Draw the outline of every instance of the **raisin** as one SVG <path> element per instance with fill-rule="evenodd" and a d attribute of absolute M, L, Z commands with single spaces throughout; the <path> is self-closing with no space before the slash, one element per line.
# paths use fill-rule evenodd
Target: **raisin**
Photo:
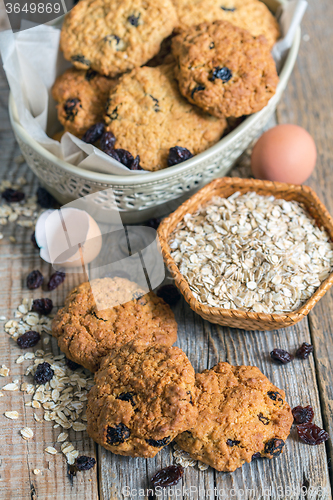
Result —
<path fill-rule="evenodd" d="M 190 401 L 189 401 L 191 405 L 194 405 L 191 391 L 188 391 L 187 394 L 190 395 Z"/>
<path fill-rule="evenodd" d="M 145 225 L 154 229 L 157 230 L 161 221 L 161 218 L 152 218 L 148 220 Z"/>
<path fill-rule="evenodd" d="M 129 166 L 130 170 L 143 170 L 141 166 L 140 165 L 140 157 L 138 154 L 134 159 L 130 167 Z"/>
<path fill-rule="evenodd" d="M 89 144 L 93 144 L 99 140 L 104 132 L 104 127 L 105 129 L 104 123 L 100 122 L 91 126 L 85 133 L 82 138 L 82 142 L 83 141 Z"/>
<path fill-rule="evenodd" d="M 156 473 L 151 479 L 151 483 L 154 488 L 161 487 L 161 488 L 176 485 L 181 478 L 184 472 L 183 466 L 179 465 L 172 465 L 162 469 Z"/>
<path fill-rule="evenodd" d="M 25 198 L 25 194 L 23 192 L 10 188 L 6 188 L 2 193 L 2 197 L 9 203 L 15 202 L 19 202 L 23 200 Z"/>
<path fill-rule="evenodd" d="M 37 384 L 45 384 L 52 379 L 54 375 L 54 371 L 51 367 L 51 365 L 47 362 L 43 362 L 38 365 L 34 376 L 34 379 Z"/>
<path fill-rule="evenodd" d="M 186 148 L 178 146 L 176 146 L 169 149 L 169 153 L 167 161 L 169 167 L 183 162 L 193 157 L 193 154 Z"/>
<path fill-rule="evenodd" d="M 271 400 L 276 401 L 283 403 L 283 399 L 280 394 L 276 391 L 268 391 L 267 394 Z"/>
<path fill-rule="evenodd" d="M 112 121 L 116 120 L 117 118 L 118 120 L 118 107 L 117 107 L 112 110 L 110 114 L 108 112 L 107 115 L 110 119 Z"/>
<path fill-rule="evenodd" d="M 89 470 L 90 469 L 94 467 L 96 463 L 96 461 L 94 458 L 86 456 L 80 456 L 76 459 L 76 463 L 75 464 L 77 469 L 81 471 Z"/>
<path fill-rule="evenodd" d="M 232 12 L 236 11 L 236 8 L 229 8 L 222 6 L 221 5 L 221 9 L 227 12 Z"/>
<path fill-rule="evenodd" d="M 73 121 L 79 110 L 79 108 L 82 108 L 80 99 L 76 98 L 70 98 L 65 102 L 64 106 L 64 110 L 66 114 L 66 120 Z"/>
<path fill-rule="evenodd" d="M 136 395 L 133 393 L 130 392 L 126 393 L 122 393 L 115 398 L 118 399 L 122 401 L 129 402 L 133 405 L 131 406 L 135 406 L 135 403 L 133 397 Z"/>
<path fill-rule="evenodd" d="M 66 276 L 64 272 L 56 271 L 56 272 L 52 274 L 49 280 L 48 285 L 48 290 L 52 291 L 53 290 L 55 289 L 64 282 Z"/>
<path fill-rule="evenodd" d="M 227 445 L 231 447 L 236 446 L 240 444 L 240 441 L 236 440 L 227 439 L 229 440 L 226 441 Z"/>
<path fill-rule="evenodd" d="M 113 149 L 116 142 L 116 139 L 114 135 L 111 131 L 105 131 L 102 136 L 100 140 L 100 146 L 102 150 L 102 151 L 106 152 Z"/>
<path fill-rule="evenodd" d="M 136 17 L 133 13 L 132 15 L 128 16 L 128 18 L 127 19 L 130 24 L 135 27 L 138 27 L 139 23 L 140 15 L 139 13 Z"/>
<path fill-rule="evenodd" d="M 209 47 L 209 48 L 211 51 L 214 47 L 215 49 L 215 43 L 213 42 L 212 41 Z"/>
<path fill-rule="evenodd" d="M 181 296 L 180 292 L 178 290 L 174 285 L 170 284 L 171 285 L 165 285 L 161 287 L 157 290 L 156 295 L 161 298 L 168 304 L 171 306 L 175 305 L 180 300 Z"/>
<path fill-rule="evenodd" d="M 20 348 L 23 349 L 33 347 L 38 343 L 40 339 L 40 335 L 39 332 L 33 331 L 27 331 L 17 339 L 17 343 Z"/>
<path fill-rule="evenodd" d="M 270 421 L 268 417 L 266 417 L 261 413 L 259 413 L 258 416 L 259 420 L 265 425 L 268 425 Z"/>
<path fill-rule="evenodd" d="M 40 248 L 37 243 L 35 235 L 35 231 L 34 231 L 31 236 L 30 240 L 34 248 L 38 249 Z"/>
<path fill-rule="evenodd" d="M 282 452 L 285 443 L 282 439 L 274 438 L 270 440 L 265 444 L 264 452 L 268 455 L 275 457 L 279 456 Z"/>
<path fill-rule="evenodd" d="M 33 300 L 32 307 L 32 311 L 36 312 L 41 315 L 46 315 L 50 314 L 53 308 L 53 304 L 51 299 L 47 298 L 40 298 L 42 299 L 37 299 Z"/>
<path fill-rule="evenodd" d="M 191 98 L 194 99 L 194 94 L 197 92 L 205 90 L 205 86 L 201 85 L 196 86 L 192 91 L 191 94 Z"/>
<path fill-rule="evenodd" d="M 42 284 L 44 280 L 43 276 L 40 272 L 39 270 L 33 270 L 27 277 L 27 288 L 31 290 L 39 288 Z"/>
<path fill-rule="evenodd" d="M 106 439 L 108 444 L 117 446 L 117 445 L 121 444 L 127 440 L 130 436 L 130 431 L 128 427 L 122 423 L 121 423 L 116 426 L 117 427 L 112 427 L 108 426 L 107 428 Z"/>
<path fill-rule="evenodd" d="M 127 167 L 130 168 L 131 164 L 133 163 L 134 159 L 131 153 L 128 151 L 124 149 L 118 149 L 114 150 L 116 151 L 119 157 L 121 163 Z"/>
<path fill-rule="evenodd" d="M 324 442 L 329 439 L 329 434 L 323 429 L 314 424 L 309 422 L 310 423 L 305 423 L 297 426 L 297 431 L 300 439 L 307 444 L 312 445 L 318 445 Z"/>
<path fill-rule="evenodd" d="M 303 342 L 303 343 L 296 352 L 296 357 L 300 359 L 304 359 L 308 358 L 311 353 L 312 353 L 314 349 L 313 345 L 309 344 L 310 343 Z"/>
<path fill-rule="evenodd" d="M 251 460 L 253 460 L 261 458 L 261 453 L 259 452 L 255 452 L 257 453 L 253 454 Z"/>
<path fill-rule="evenodd" d="M 37 202 L 42 208 L 51 209 L 49 208 L 54 208 L 57 203 L 55 199 L 45 188 L 41 187 L 40 186 L 37 190 Z"/>
<path fill-rule="evenodd" d="M 70 370 L 74 371 L 79 368 L 82 368 L 80 367 L 82 366 L 77 363 L 73 361 L 68 358 L 66 358 L 66 364 Z"/>
<path fill-rule="evenodd" d="M 171 440 L 172 439 L 168 436 L 160 440 L 148 439 L 146 439 L 146 441 L 150 446 L 157 447 L 163 447 L 169 444 Z"/>
<path fill-rule="evenodd" d="M 294 418 L 294 422 L 297 424 L 301 424 L 308 423 L 312 422 L 314 416 L 314 412 L 312 407 L 311 406 L 301 407 L 303 406 L 298 406 L 292 409 L 292 414 Z"/>
<path fill-rule="evenodd" d="M 90 67 L 91 62 L 82 55 L 75 55 L 71 57 L 71 60 L 74 62 L 79 62 L 79 63 L 84 65 Z"/>
<path fill-rule="evenodd" d="M 159 105 L 159 100 L 150 94 L 149 93 L 149 97 L 151 97 L 151 98 L 154 102 L 154 110 L 155 112 L 159 112 L 161 111 Z"/>
<path fill-rule="evenodd" d="M 108 35 L 104 37 L 104 41 L 109 43 L 111 45 L 112 42 L 115 41 L 116 46 L 119 45 L 120 40 L 121 40 L 119 36 L 115 35 L 111 34 L 113 35 Z"/>
<path fill-rule="evenodd" d="M 213 82 L 217 79 L 220 79 L 224 83 L 228 82 L 232 77 L 232 73 L 230 69 L 226 67 L 221 67 L 217 66 L 219 67 L 215 67 L 209 80 Z"/>
<path fill-rule="evenodd" d="M 86 71 L 85 80 L 89 82 L 97 75 L 97 72 L 95 70 L 89 69 Z"/>
<path fill-rule="evenodd" d="M 281 364 L 286 364 L 290 362 L 294 359 L 294 356 L 292 355 L 288 352 L 282 349 L 275 348 L 274 350 L 270 352 L 270 354 L 271 358 Z"/>

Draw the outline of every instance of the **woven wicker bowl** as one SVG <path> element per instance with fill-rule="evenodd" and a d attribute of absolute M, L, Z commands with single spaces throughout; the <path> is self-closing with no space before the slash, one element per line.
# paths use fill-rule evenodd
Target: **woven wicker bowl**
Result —
<path fill-rule="evenodd" d="M 9 100 L 9 111 L 11 123 L 19 146 L 29 166 L 43 184 L 62 205 L 80 197 L 90 195 L 87 207 L 92 213 L 100 213 L 100 207 L 103 206 L 103 216 L 114 209 L 113 197 L 111 201 L 101 191 L 112 188 L 117 207 L 121 214 L 123 222 L 127 224 L 136 224 L 153 217 L 165 215 L 174 210 L 193 193 L 215 178 L 225 175 L 240 156 L 268 123 L 276 108 L 290 77 L 297 57 L 300 41 L 300 30 L 299 28 L 279 74 L 280 80 L 276 93 L 262 110 L 248 117 L 237 127 L 212 147 L 184 163 L 158 171 L 140 175 L 125 176 L 97 173 L 73 165 L 58 158 L 37 143 L 20 124 L 13 96 Z M 273 12 L 287 0 L 263 0 Z"/>
<path fill-rule="evenodd" d="M 179 207 L 178 209 L 161 223 L 158 230 L 164 260 L 175 281 L 176 285 L 192 309 L 203 318 L 213 323 L 231 327 L 249 330 L 271 330 L 291 326 L 305 317 L 333 284 L 333 273 L 328 277 L 302 307 L 293 312 L 281 314 L 274 314 L 248 312 L 232 309 L 225 309 L 203 305 L 195 299 L 186 280 L 180 272 L 170 253 L 169 238 L 172 232 L 187 213 L 194 214 L 200 206 L 206 204 L 214 196 L 228 197 L 236 191 L 243 193 L 254 191 L 261 195 L 273 195 L 277 198 L 282 198 L 288 201 L 293 200 L 303 203 L 309 213 L 316 221 L 319 227 L 324 227 L 333 242 L 333 220 L 326 209 L 312 189 L 308 187 L 250 179 L 229 178 L 225 177 L 211 182 Z"/>

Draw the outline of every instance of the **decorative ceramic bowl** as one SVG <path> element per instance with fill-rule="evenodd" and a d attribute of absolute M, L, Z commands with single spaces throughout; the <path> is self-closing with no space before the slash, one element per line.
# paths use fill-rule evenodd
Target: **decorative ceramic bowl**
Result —
<path fill-rule="evenodd" d="M 169 240 L 170 235 L 185 215 L 195 213 L 199 207 L 207 203 L 215 196 L 226 198 L 238 191 L 242 194 L 253 191 L 260 195 L 271 195 L 288 201 L 293 200 L 303 204 L 308 213 L 314 218 L 318 226 L 324 228 L 333 242 L 333 219 L 312 189 L 306 186 L 298 186 L 289 184 L 249 179 L 230 178 L 226 177 L 211 182 L 179 207 L 175 212 L 162 221 L 158 229 L 158 233 L 164 260 L 175 281 L 176 285 L 192 309 L 202 317 L 210 322 L 226 326 L 248 330 L 273 330 L 293 325 L 305 317 L 330 288 L 333 284 L 333 272 L 321 284 L 310 298 L 297 310 L 292 312 L 279 314 L 275 313 L 270 314 L 264 313 L 248 312 L 235 309 L 226 309 L 204 305 L 195 298 L 187 281 L 181 273 L 170 253 Z"/>
<path fill-rule="evenodd" d="M 72 165 L 56 157 L 32 139 L 19 122 L 13 96 L 9 100 L 9 110 L 11 123 L 18 143 L 25 159 L 42 184 L 49 190 L 60 203 L 64 204 L 88 194 L 96 193 L 96 197 L 90 197 L 89 203 L 100 206 L 102 202 L 105 213 L 108 201 L 100 191 L 112 188 L 117 206 L 120 212 L 124 223 L 138 223 L 153 217 L 157 217 L 169 213 L 198 189 L 215 178 L 225 175 L 241 155 L 270 120 L 284 91 L 296 61 L 300 42 L 300 29 L 298 29 L 292 46 L 287 55 L 279 75 L 280 79 L 276 93 L 264 109 L 246 118 L 243 122 L 211 148 L 189 160 L 178 165 L 143 175 L 123 176 L 103 174 L 89 171 Z M 273 11 L 286 0 L 264 0 Z"/>

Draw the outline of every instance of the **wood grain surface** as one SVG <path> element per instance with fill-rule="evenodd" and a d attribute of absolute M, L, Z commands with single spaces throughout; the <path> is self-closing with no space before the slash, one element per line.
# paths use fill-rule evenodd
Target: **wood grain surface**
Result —
<path fill-rule="evenodd" d="M 333 296 L 331 291 L 320 302 L 305 320 L 290 328 L 267 332 L 246 332 L 210 324 L 192 312 L 183 300 L 174 309 L 179 326 L 179 339 L 177 343 L 188 355 L 195 369 L 200 371 L 222 361 L 237 364 L 257 365 L 278 387 L 285 389 L 290 406 L 311 404 L 315 411 L 315 423 L 322 425 L 333 435 L 332 415 L 333 411 L 332 367 L 333 351 Z M 0 400 L 1 409 L 0 460 L 0 500 L 83 500 L 99 500 L 147 499 L 139 490 L 149 488 L 149 478 L 160 468 L 173 463 L 172 448 L 167 447 L 153 459 L 145 460 L 116 456 L 95 445 L 85 433 L 71 433 L 70 438 L 80 453 L 95 456 L 98 462 L 97 467 L 71 479 L 61 452 L 54 456 L 44 454 L 45 447 L 54 444 L 56 434 L 50 422 L 34 422 L 31 409 L 25 407 L 22 393 L 6 393 Z M 291 122 L 304 126 L 314 137 L 318 147 L 319 156 L 316 170 L 309 182 L 333 215 L 333 176 L 331 171 L 333 163 L 333 92 L 333 4 L 332 0 L 311 0 L 303 25 L 303 35 L 308 35 L 302 43 L 296 67 L 278 110 L 277 119 L 279 123 Z M 283 456 L 273 460 L 257 460 L 232 473 L 220 473 L 211 469 L 201 472 L 195 467 L 186 469 L 183 480 L 160 498 L 192 500 L 235 499 L 263 500 L 292 499 L 331 499 L 329 468 L 332 452 L 331 439 L 327 444 L 314 447 L 300 443 L 293 428 Z M 27 290 L 24 283 L 26 275 L 33 269 L 39 268 L 47 276 L 51 271 L 48 265 L 42 263 L 30 242 L 31 229 L 24 229 L 12 223 L 0 229 L 4 236 L 0 243 L 0 314 L 10 318 L 23 297 L 39 297 L 40 293 Z M 29 180 L 24 189 L 27 195 L 35 192 L 38 182 L 25 164 L 19 165 L 13 160 L 20 153 L 9 124 L 7 109 L 8 88 L 2 71 L 0 77 L 0 179 L 13 180 L 23 175 Z M 10 377 L 0 379 L 0 388 L 10 381 L 23 378 L 24 366 L 14 363 L 21 351 L 3 330 L 3 321 L 0 325 L 0 365 L 4 364 L 11 369 Z M 315 354 L 307 360 L 297 360 L 285 366 L 273 364 L 268 354 L 275 346 L 294 352 L 303 341 L 315 344 Z M 66 294 L 74 284 L 77 277 L 71 275 L 51 296 L 56 306 L 62 306 Z M 26 442 L 19 436 L 19 430 L 25 426 L 31 427 L 35 434 L 33 440 Z M 16 409 L 20 415 L 19 421 L 5 419 L 3 412 Z M 234 169 L 234 173 L 248 175 L 247 165 Z M 32 471 L 36 468 L 41 469 L 41 475 L 35 476 Z M 299 494 L 302 486 L 306 488 L 306 497 Z M 8 236 L 15 236 L 17 243 L 11 243 Z M 50 346 L 53 352 L 58 352 L 53 341 Z"/>

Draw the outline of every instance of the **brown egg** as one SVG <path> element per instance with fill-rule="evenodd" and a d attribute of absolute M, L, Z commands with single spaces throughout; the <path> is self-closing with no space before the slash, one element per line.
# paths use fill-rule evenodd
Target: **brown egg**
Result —
<path fill-rule="evenodd" d="M 301 184 L 309 178 L 315 167 L 317 156 L 317 152 L 315 142 L 309 133 L 301 127 L 290 124 L 279 125 L 267 131 L 260 137 L 253 150 L 251 160 L 252 173 L 256 178 L 261 179 L 296 184 Z"/>

